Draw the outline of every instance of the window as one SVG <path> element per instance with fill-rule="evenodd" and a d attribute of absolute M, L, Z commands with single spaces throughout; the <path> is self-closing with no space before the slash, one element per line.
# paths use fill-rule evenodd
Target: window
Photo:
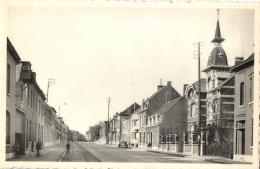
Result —
<path fill-rule="evenodd" d="M 251 103 L 253 100 L 253 94 L 254 96 L 253 91 L 253 76 L 249 78 L 249 81 L 250 85 L 249 83 L 250 87 L 250 92 L 249 90 L 250 94 L 250 99 L 249 97 Z"/>
<path fill-rule="evenodd" d="M 29 108 L 30 104 L 30 91 L 28 86 L 26 92 L 27 90 L 26 94 L 27 93 L 26 95 L 27 99 L 27 105 Z"/>
<path fill-rule="evenodd" d="M 195 103 L 192 103 L 191 106 L 191 112 L 190 117 L 194 117 L 195 115 Z"/>
<path fill-rule="evenodd" d="M 21 92 L 20 97 L 21 95 L 21 101 L 23 101 L 24 93 L 24 89 L 23 91 L 24 86 L 22 84 L 21 87 Z"/>
<path fill-rule="evenodd" d="M 241 82 L 240 85 L 240 105 L 244 105 L 244 82 Z"/>
<path fill-rule="evenodd" d="M 10 83 L 11 78 L 10 80 L 11 76 L 10 74 L 11 72 L 11 68 L 9 64 L 7 64 L 7 83 L 6 90 L 7 88 L 7 93 L 10 93 L 10 87 L 11 83 L 10 85 L 11 81 Z"/>
<path fill-rule="evenodd" d="M 252 118 L 251 131 L 251 146 L 253 146 L 253 120 Z"/>
<path fill-rule="evenodd" d="M 6 144 L 10 144 L 10 114 L 7 110 L 6 113 Z"/>

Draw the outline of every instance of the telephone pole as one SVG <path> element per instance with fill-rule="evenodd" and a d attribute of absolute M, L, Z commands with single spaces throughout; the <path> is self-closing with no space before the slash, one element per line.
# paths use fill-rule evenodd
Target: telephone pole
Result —
<path fill-rule="evenodd" d="M 201 77 L 200 71 L 201 72 L 200 68 L 200 64 L 201 48 L 202 42 L 198 42 L 195 44 L 193 44 L 197 46 L 197 50 L 195 54 L 197 56 L 196 58 L 198 61 L 198 155 L 201 155 L 201 138 L 202 140 L 201 135 L 201 79 L 200 81 Z"/>
<path fill-rule="evenodd" d="M 55 83 L 55 79 L 51 78 L 52 79 L 48 79 L 47 92 L 46 102 L 48 103 L 49 94 L 49 90 L 50 86 L 54 85 Z"/>
<path fill-rule="evenodd" d="M 107 131 L 107 144 L 109 144 L 109 135 L 110 127 L 109 116 L 110 102 L 110 97 L 108 97 L 108 121 L 107 128 L 108 126 Z"/>

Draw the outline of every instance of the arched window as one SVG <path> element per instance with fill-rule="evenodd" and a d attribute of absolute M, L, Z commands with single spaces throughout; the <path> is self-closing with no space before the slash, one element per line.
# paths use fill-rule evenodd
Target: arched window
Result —
<path fill-rule="evenodd" d="M 6 144 L 10 144 L 10 115 L 9 111 L 6 111 Z"/>

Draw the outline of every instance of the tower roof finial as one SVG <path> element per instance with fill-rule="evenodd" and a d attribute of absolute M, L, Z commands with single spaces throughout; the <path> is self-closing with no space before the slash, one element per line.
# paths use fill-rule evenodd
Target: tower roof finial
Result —
<path fill-rule="evenodd" d="M 220 43 L 224 41 L 225 39 L 221 37 L 220 27 L 219 22 L 219 13 L 220 9 L 217 9 L 217 23 L 215 32 L 215 36 L 213 40 L 210 42 L 216 43 Z"/>

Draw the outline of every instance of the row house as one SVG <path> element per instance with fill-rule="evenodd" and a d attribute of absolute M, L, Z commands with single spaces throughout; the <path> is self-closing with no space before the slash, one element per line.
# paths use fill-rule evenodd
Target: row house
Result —
<path fill-rule="evenodd" d="M 243 159 L 246 161 L 252 161 L 253 141 L 253 120 L 254 91 L 254 53 L 245 60 L 242 58 L 236 60 L 235 66 L 232 67 L 230 71 L 234 73 L 235 86 L 235 90 L 234 109 L 234 138 L 233 147 L 234 159 Z"/>
<path fill-rule="evenodd" d="M 20 133 L 25 134 L 24 131 L 21 131 L 22 127 L 20 130 L 16 125 L 16 75 L 16 65 L 20 63 L 21 60 L 17 52 L 13 46 L 9 39 L 7 39 L 7 55 L 6 76 L 6 158 L 12 158 L 14 155 L 14 151 L 13 147 L 18 144 L 15 138 L 16 133 Z M 19 145 L 20 144 L 23 146 L 20 146 L 23 147 L 24 143 L 21 138 Z M 23 152 L 22 148 L 21 149 Z"/>
<path fill-rule="evenodd" d="M 45 102 L 44 117 L 45 115 L 44 128 L 44 141 L 43 146 L 50 146 L 58 143 L 58 133 L 56 129 L 56 116 L 57 112 L 56 112 L 55 108 L 54 108 L 50 106 L 46 103 Z"/>
<path fill-rule="evenodd" d="M 21 129 L 20 133 L 16 134 L 17 141 L 19 141 L 24 149 L 21 148 L 21 153 L 23 154 L 26 152 L 31 152 L 35 151 L 36 142 L 43 142 L 43 133 L 44 121 L 43 104 L 46 99 L 44 94 L 38 85 L 36 79 L 36 73 L 31 70 L 31 63 L 26 61 L 22 61 L 17 67 L 16 76 L 17 81 L 16 84 L 16 104 L 17 114 L 16 123 L 17 127 Z"/>
<path fill-rule="evenodd" d="M 138 147 L 139 139 L 139 132 L 140 126 L 139 113 L 141 112 L 142 108 L 140 107 L 134 111 L 130 117 L 131 122 L 130 127 L 130 145 L 134 147 Z"/>
<path fill-rule="evenodd" d="M 15 153 L 23 154 L 31 152 L 36 152 L 36 143 L 39 142 L 44 146 L 50 145 L 56 142 L 56 138 L 57 133 L 55 129 L 55 123 L 56 111 L 45 102 L 46 98 L 45 95 L 39 86 L 36 79 L 36 74 L 31 68 L 32 64 L 28 61 L 21 61 L 20 57 L 9 39 L 7 37 L 7 59 L 6 100 L 6 159 L 14 157 Z M 65 129 L 63 133 L 65 134 Z"/>
<path fill-rule="evenodd" d="M 133 104 L 126 109 L 120 113 L 121 119 L 120 117 L 121 121 L 121 132 L 120 141 L 125 141 L 130 145 L 132 144 L 130 143 L 131 137 L 131 117 L 133 113 L 134 113 L 136 109 L 140 108 L 140 105 L 136 103 Z"/>

